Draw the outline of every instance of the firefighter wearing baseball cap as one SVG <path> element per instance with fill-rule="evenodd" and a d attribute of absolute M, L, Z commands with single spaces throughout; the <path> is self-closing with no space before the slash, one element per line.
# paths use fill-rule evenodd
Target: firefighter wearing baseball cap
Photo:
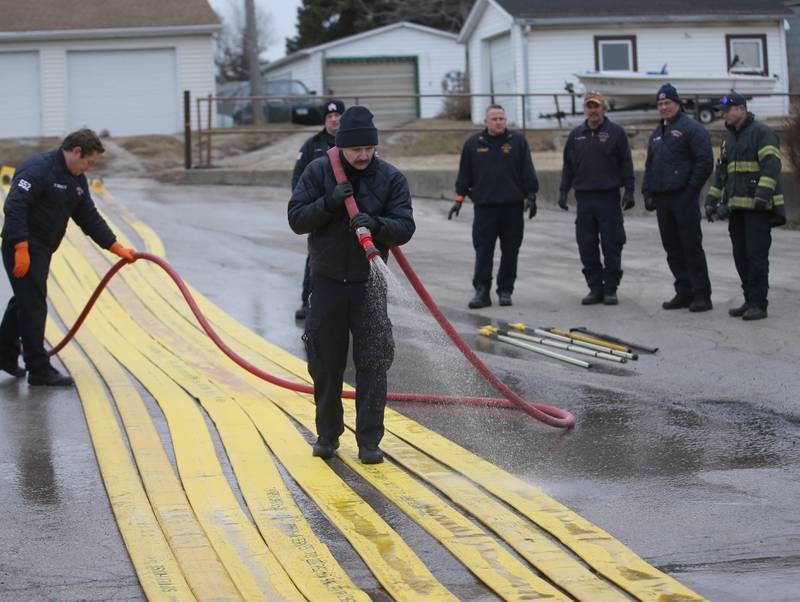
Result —
<path fill-rule="evenodd" d="M 617 289 L 622 276 L 621 253 L 626 240 L 622 211 L 634 207 L 634 175 L 630 148 L 625 129 L 605 117 L 605 99 L 599 92 L 587 92 L 584 104 L 585 121 L 570 132 L 564 149 L 562 174 L 558 206 L 568 211 L 567 194 L 573 187 L 577 203 L 576 239 L 589 294 L 580 302 L 585 305 L 599 304 L 614 305 L 618 304 Z M 620 188 L 624 188 L 624 194 L 620 197 Z M 599 254 L 602 248 L 603 260 Z"/>
<path fill-rule="evenodd" d="M 784 199 L 781 182 L 782 157 L 777 135 L 766 125 L 756 120 L 754 114 L 748 111 L 746 98 L 735 91 L 722 98 L 717 108 L 723 113 L 727 131 L 722 144 L 714 185 L 710 188 L 705 205 L 706 215 L 710 222 L 716 217 L 721 219 L 729 215 L 729 229 L 734 260 L 744 295 L 744 302 L 741 306 L 730 309 L 729 314 L 749 321 L 766 318 L 771 227 L 785 223 Z"/>
<path fill-rule="evenodd" d="M 339 128 L 341 114 L 345 112 L 345 105 L 341 100 L 332 99 L 325 103 L 324 112 L 324 126 L 322 130 L 308 139 L 300 149 L 293 171 L 291 185 L 293 191 L 306 167 L 314 160 L 325 155 L 329 149 L 335 146 L 335 135 Z M 311 280 L 310 267 L 310 259 L 307 254 L 305 265 L 301 297 L 302 305 L 295 313 L 295 319 L 303 320 L 308 312 Z"/>

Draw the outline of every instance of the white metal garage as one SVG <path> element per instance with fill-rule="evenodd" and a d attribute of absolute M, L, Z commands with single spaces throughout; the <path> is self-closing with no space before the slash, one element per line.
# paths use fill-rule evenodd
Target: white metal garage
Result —
<path fill-rule="evenodd" d="M 213 33 L 220 29 L 220 20 L 205 0 L 109 0 L 82 2 L 59 0 L 36 0 L 36 2 L 4 2 L 0 19 L 0 70 L 4 82 L 13 82 L 13 94 L 6 94 L 0 104 L 0 137 L 38 136 L 61 137 L 75 128 L 86 126 L 99 130 L 106 128 L 114 135 L 174 133 L 182 129 L 182 93 L 187 90 L 193 99 L 213 94 L 215 70 Z M 192 111 L 192 121 L 207 118 Z"/>
<path fill-rule="evenodd" d="M 71 51 L 67 52 L 68 86 L 68 129 L 75 129 L 86 126 L 96 130 L 108 129 L 112 135 L 124 135 L 173 133 L 179 130 L 177 79 L 175 49 L 135 49 L 137 50 Z"/>
<path fill-rule="evenodd" d="M 7 85 L 13 85 L 13 93 L 4 92 L 2 103 L 0 107 L 0 137 L 37 136 L 41 134 L 40 87 L 39 52 L 0 52 L 0 73 Z"/>
<path fill-rule="evenodd" d="M 325 87 L 331 95 L 344 100 L 348 105 L 353 103 L 357 97 L 360 104 L 367 105 L 375 117 L 376 125 L 385 127 L 410 121 L 419 118 L 419 105 L 417 99 L 410 95 L 417 92 L 417 65 L 415 57 L 400 58 L 388 59 L 383 58 L 367 59 L 330 59 L 326 62 L 325 75 Z M 373 94 L 391 94 L 393 98 L 361 98 Z"/>

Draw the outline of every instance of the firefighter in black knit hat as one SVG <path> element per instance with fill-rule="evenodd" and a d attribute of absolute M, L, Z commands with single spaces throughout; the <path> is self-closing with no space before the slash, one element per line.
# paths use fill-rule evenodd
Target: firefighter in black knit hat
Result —
<path fill-rule="evenodd" d="M 408 243 L 415 230 L 408 184 L 402 173 L 375 155 L 378 137 L 370 111 L 361 105 L 346 109 L 341 118 L 336 143 L 348 181 L 337 184 L 328 156 L 316 159 L 303 172 L 288 204 L 288 221 L 296 234 L 309 234 L 312 282 L 310 302 L 303 335 L 315 391 L 317 439 L 312 454 L 325 459 L 333 456 L 344 428 L 341 394 L 350 334 L 353 339 L 353 357 L 356 373 L 356 434 L 360 460 L 365 463 L 380 463 L 384 457 L 378 446 L 384 434 L 383 421 L 387 390 L 386 373 L 394 358 L 394 345 L 386 302 L 386 284 L 381 276 L 374 273 L 354 233 L 357 228 L 368 227 L 385 261 L 390 247 Z M 359 212 L 350 219 L 345 206 L 345 198 L 354 195 Z"/>

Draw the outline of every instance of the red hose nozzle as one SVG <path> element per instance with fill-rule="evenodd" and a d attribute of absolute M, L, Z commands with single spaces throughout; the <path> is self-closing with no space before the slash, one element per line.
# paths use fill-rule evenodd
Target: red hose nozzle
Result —
<path fill-rule="evenodd" d="M 355 232 L 359 242 L 366 254 L 369 263 L 370 262 L 380 256 L 380 252 L 375 245 L 370 230 L 364 227 L 358 227 Z"/>

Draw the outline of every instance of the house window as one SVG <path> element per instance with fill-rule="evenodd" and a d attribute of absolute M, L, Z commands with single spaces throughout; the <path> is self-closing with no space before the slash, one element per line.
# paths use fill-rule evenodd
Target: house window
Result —
<path fill-rule="evenodd" d="M 619 70 L 634 71 L 638 70 L 636 47 L 636 36 L 607 36 L 605 37 L 595 36 L 595 66 L 597 71 L 615 71 Z"/>
<path fill-rule="evenodd" d="M 726 35 L 728 68 L 729 72 L 734 73 L 767 75 L 769 71 L 767 59 L 767 44 L 766 35 Z"/>

